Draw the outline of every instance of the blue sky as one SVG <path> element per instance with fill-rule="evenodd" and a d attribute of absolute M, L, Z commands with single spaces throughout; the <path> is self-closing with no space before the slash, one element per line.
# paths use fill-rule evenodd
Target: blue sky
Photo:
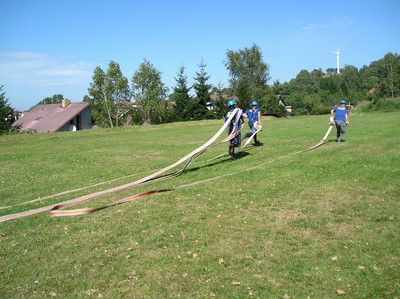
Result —
<path fill-rule="evenodd" d="M 227 49 L 235 51 L 257 45 L 263 53 L 263 59 L 270 67 L 271 84 L 276 80 L 284 82 L 293 78 L 302 70 L 336 68 L 336 56 L 332 52 L 340 48 L 340 66 L 351 65 L 359 68 L 383 57 L 388 52 L 400 54 L 400 2 L 396 0 L 364 1 L 355 0 L 315 1 L 263 0 L 231 1 L 219 0 L 186 1 L 176 0 L 155 1 L 117 0 L 112 1 L 74 0 L 65 1 L 25 0 L 0 0 L 0 82 L 12 107 L 23 110 L 31 107 L 44 98 L 59 94 L 75 102 L 82 101 L 92 80 L 93 71 L 98 65 L 105 71 L 111 59 L 119 64 L 123 73 L 129 80 L 145 58 L 161 73 L 163 82 L 172 90 L 180 66 L 184 66 L 189 85 L 193 83 L 202 58 L 210 77 L 209 84 L 228 86 L 229 75 L 224 65 Z"/>

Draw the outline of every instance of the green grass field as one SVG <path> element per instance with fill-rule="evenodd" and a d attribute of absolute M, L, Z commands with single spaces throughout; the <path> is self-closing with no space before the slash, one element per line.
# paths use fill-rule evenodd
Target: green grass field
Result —
<path fill-rule="evenodd" d="M 238 160 L 232 161 L 226 156 L 209 160 L 227 151 L 226 143 L 214 147 L 198 158 L 181 176 L 110 194 L 85 203 L 77 207 L 98 207 L 143 191 L 170 188 L 212 178 L 216 179 L 192 186 L 150 196 L 88 215 L 72 217 L 50 217 L 48 212 L 0 223 L 0 298 L 308 298 L 400 298 L 400 113 L 381 113 L 361 114 L 354 111 L 343 143 L 336 144 L 334 130 L 324 145 L 311 151 L 301 152 L 320 141 L 328 128 L 329 116 L 301 116 L 283 119 L 263 119 L 264 129 L 258 136 L 264 146 L 238 149 Z M 175 162 L 210 139 L 223 124 L 213 120 L 143 127 L 131 127 L 59 133 L 0 136 L 0 216 L 21 212 L 60 202 L 137 180 Z M 42 197 L 88 186 L 82 190 L 32 203 L 25 202 Z"/>

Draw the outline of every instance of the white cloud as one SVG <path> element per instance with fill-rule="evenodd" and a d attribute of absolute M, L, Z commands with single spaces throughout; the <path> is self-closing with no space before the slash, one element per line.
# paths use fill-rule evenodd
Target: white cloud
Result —
<path fill-rule="evenodd" d="M 86 62 L 72 62 L 55 58 L 43 53 L 21 52 L 0 52 L 0 84 L 5 84 L 27 86 L 39 88 L 49 86 L 62 86 L 80 84 L 83 82 L 89 82 L 93 73 L 94 66 Z"/>
<path fill-rule="evenodd" d="M 303 30 L 314 30 L 332 28 L 345 28 L 349 27 L 353 25 L 353 23 L 349 17 L 343 16 L 345 17 L 337 17 L 333 18 L 327 22 L 323 23 L 311 23 L 307 24 L 303 23 L 294 23 L 295 27 L 299 27 Z"/>

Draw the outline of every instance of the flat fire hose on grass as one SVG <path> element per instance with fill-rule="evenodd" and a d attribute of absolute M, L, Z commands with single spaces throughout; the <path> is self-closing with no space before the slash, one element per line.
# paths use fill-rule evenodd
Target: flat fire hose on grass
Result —
<path fill-rule="evenodd" d="M 75 189 L 64 191 L 47 196 L 41 197 L 31 200 L 10 206 L 4 206 L 0 207 L 0 209 L 12 208 L 18 206 L 34 203 L 39 201 L 43 201 L 49 199 L 72 193 L 81 191 L 109 183 L 128 178 L 134 176 L 136 176 L 141 173 L 135 173 L 137 174 L 132 174 L 107 181 L 105 181 L 91 185 L 82 187 Z M 201 152 L 196 155 L 198 156 L 193 156 L 191 160 L 188 160 L 187 164 L 179 171 L 175 172 L 175 173 L 160 177 L 160 179 L 171 178 L 179 175 L 192 163 L 203 153 L 211 148 L 220 144 L 228 141 L 234 138 L 239 132 L 231 131 L 233 132 L 223 140 L 217 143 L 212 144 Z M 156 181 L 156 179 L 153 179 L 152 182 Z M 242 126 L 239 131 L 240 131 L 243 126 L 243 123 Z M 145 172 L 150 172 L 149 170 Z M 154 171 L 156 170 L 151 170 Z"/>
<path fill-rule="evenodd" d="M 308 150 L 311 150 L 316 148 L 322 145 L 326 140 L 332 130 L 334 126 L 334 124 L 332 120 L 329 124 L 329 127 L 326 133 L 320 142 L 319 142 L 315 145 L 309 148 Z"/>
<path fill-rule="evenodd" d="M 223 132 L 235 116 L 235 125 L 238 118 L 237 115 L 241 115 L 241 109 L 236 108 L 231 114 L 215 135 L 202 145 L 174 163 L 148 176 L 130 183 L 94 193 L 83 196 L 59 203 L 46 206 L 36 209 L 0 217 L 0 222 L 11 220 L 40 213 L 44 211 L 48 211 L 52 210 L 52 216 L 66 216 L 68 211 L 60 211 L 60 209 L 71 206 L 83 203 L 87 201 L 98 197 L 104 195 L 145 184 L 152 181 L 179 175 L 181 173 L 190 165 L 193 160 L 198 158 L 198 156 L 205 152 L 208 148 L 212 147 L 212 145 Z M 188 161 L 182 170 L 171 175 L 160 177 L 163 174 L 181 164 L 186 161 Z M 226 138 L 222 142 L 228 141 L 235 137 L 239 133 L 241 128 L 235 130 Z M 73 215 L 87 214 L 82 209 L 81 213 L 77 212 Z M 147 195 L 147 192 L 142 193 Z M 235 126 L 235 128 L 239 126 Z"/>
<path fill-rule="evenodd" d="M 51 216 L 74 216 L 92 213 L 110 207 L 115 206 L 129 202 L 146 196 L 164 192 L 167 192 L 188 187 L 195 185 L 204 183 L 221 178 L 239 173 L 240 172 L 252 170 L 261 166 L 262 165 L 258 165 L 249 169 L 244 170 L 234 173 L 225 174 L 215 177 L 203 180 L 182 185 L 178 186 L 174 188 L 166 189 L 154 190 L 136 194 L 101 207 L 90 209 L 89 208 L 64 211 L 58 211 L 66 206 L 59 205 L 50 211 Z M 313 146 L 307 149 L 291 154 L 284 156 L 291 156 L 295 154 L 298 154 L 309 151 L 318 147 L 322 145 L 326 140 L 333 128 L 333 124 L 331 122 L 326 133 L 320 142 Z M 262 130 L 262 126 L 259 124 L 258 130 L 252 134 L 248 140 L 243 147 L 247 146 L 247 144 L 251 141 L 255 134 Z M 229 140 L 236 136 L 235 134 L 230 134 L 231 138 L 225 138 Z M 198 156 L 193 159 L 197 159 Z M 216 156 L 220 157 L 221 155 Z"/>
<path fill-rule="evenodd" d="M 51 216 L 74 216 L 87 214 L 107 208 L 125 203 L 150 195 L 174 190 L 191 186 L 198 184 L 207 182 L 234 174 L 234 173 L 226 174 L 196 182 L 194 182 L 169 189 L 155 190 L 139 193 L 104 206 L 91 209 L 90 208 L 70 210 L 63 211 L 62 209 L 71 206 L 79 204 L 106 194 L 127 189 L 128 188 L 137 186 L 163 179 L 177 176 L 183 172 L 192 162 L 208 149 L 212 147 L 212 143 L 216 140 L 226 127 L 228 122 L 233 118 L 229 118 L 215 135 L 207 142 L 176 162 L 142 179 L 123 185 L 77 198 L 67 201 L 42 207 L 40 208 L 23 212 L 0 217 L 0 222 L 3 222 L 20 218 L 40 213 L 46 211 L 50 211 Z M 321 141 L 315 145 L 305 150 L 283 156 L 287 157 L 314 149 L 318 147 L 324 143 L 332 129 L 333 125 L 330 124 L 330 127 Z M 184 162 L 187 161 L 182 170 L 168 175 L 160 176 L 165 172 Z M 223 140 L 222 142 L 227 141 L 235 137 L 239 133 L 236 131 Z M 273 161 L 269 161 L 252 168 L 240 171 L 241 172 L 256 168 Z"/>

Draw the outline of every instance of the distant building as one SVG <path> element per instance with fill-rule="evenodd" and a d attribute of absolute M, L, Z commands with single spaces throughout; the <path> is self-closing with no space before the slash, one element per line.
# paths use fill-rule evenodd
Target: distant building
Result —
<path fill-rule="evenodd" d="M 211 94 L 209 98 L 209 100 L 206 104 L 208 110 L 214 110 L 216 107 L 216 102 L 220 100 L 228 101 L 226 100 L 231 99 L 232 99 L 236 101 L 236 102 L 238 101 L 238 97 L 236 96 L 230 96 L 226 94 L 219 94 L 215 92 L 216 93 Z"/>
<path fill-rule="evenodd" d="M 286 111 L 289 113 L 293 113 L 292 107 L 288 105 L 284 99 L 281 95 L 277 95 L 278 101 L 279 99 L 279 104 L 285 107 Z"/>
<path fill-rule="evenodd" d="M 371 94 L 369 95 L 374 94 L 379 94 L 381 93 L 381 89 L 379 88 L 374 88 L 376 87 L 372 88 L 368 91 L 368 94 Z"/>
<path fill-rule="evenodd" d="M 81 102 L 73 103 L 68 100 L 63 100 L 62 103 L 54 104 L 45 104 L 39 105 L 28 112 L 27 112 L 21 117 L 13 123 L 13 127 L 17 127 L 22 131 L 29 130 L 33 130 L 37 132 L 53 132 L 72 131 L 89 129 L 92 127 L 91 118 L 91 108 L 88 102 Z"/>
<path fill-rule="evenodd" d="M 20 118 L 24 116 L 24 112 L 20 110 L 13 110 L 14 120 L 18 120 Z"/>

